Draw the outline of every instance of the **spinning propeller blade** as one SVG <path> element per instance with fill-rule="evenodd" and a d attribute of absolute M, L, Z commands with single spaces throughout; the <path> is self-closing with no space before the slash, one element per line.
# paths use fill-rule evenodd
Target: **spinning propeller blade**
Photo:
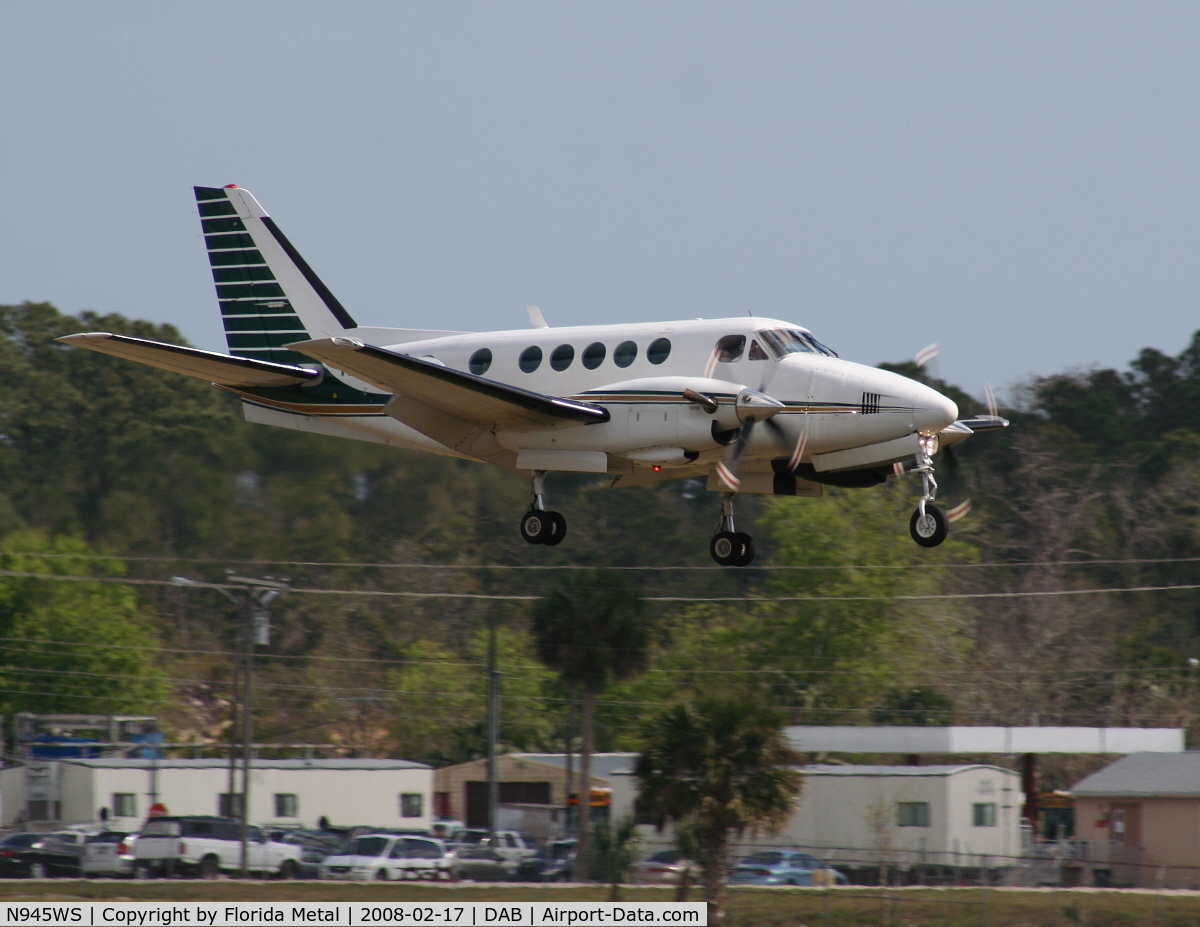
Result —
<path fill-rule="evenodd" d="M 785 406 L 782 402 L 760 391 L 745 387 L 738 393 L 735 403 L 737 415 L 742 424 L 736 440 L 732 445 L 725 459 L 717 464 L 716 471 L 721 480 L 734 492 L 740 485 L 738 473 L 740 459 L 750 443 L 755 425 L 763 421 L 778 437 L 785 434 L 782 428 L 773 420 L 773 416 Z"/>

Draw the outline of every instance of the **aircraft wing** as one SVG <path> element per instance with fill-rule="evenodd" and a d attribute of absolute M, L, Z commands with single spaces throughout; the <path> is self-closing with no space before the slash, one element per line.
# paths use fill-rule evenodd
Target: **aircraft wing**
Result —
<path fill-rule="evenodd" d="M 228 355 L 117 334 L 101 332 L 90 332 L 65 336 L 55 339 L 60 342 L 120 357 L 225 386 L 248 387 L 276 387 L 300 384 L 319 378 L 322 374 L 318 370 Z"/>
<path fill-rule="evenodd" d="M 600 405 L 546 395 L 507 385 L 429 361 L 344 338 L 331 338 L 290 344 L 288 348 L 308 355 L 337 369 L 467 422 L 490 428 L 523 429 L 575 423 L 582 424 L 601 423 L 609 420 L 609 411 Z"/>

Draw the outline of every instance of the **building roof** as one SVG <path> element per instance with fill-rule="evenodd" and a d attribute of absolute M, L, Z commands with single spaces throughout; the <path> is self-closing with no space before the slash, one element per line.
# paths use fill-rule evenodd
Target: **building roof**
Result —
<path fill-rule="evenodd" d="M 252 764 L 254 769 L 325 770 L 395 770 L 432 769 L 426 764 L 400 759 L 319 758 L 315 759 L 272 759 L 255 757 Z M 153 767 L 161 769 L 172 768 L 205 769 L 217 768 L 226 769 L 229 765 L 228 759 L 218 758 L 178 759 L 171 758 L 149 759 L 108 758 L 70 758 L 56 761 L 87 767 L 121 769 L 130 768 L 147 769 Z"/>
<path fill-rule="evenodd" d="M 591 757 L 591 776 L 598 778 L 608 778 L 614 775 L 631 773 L 638 754 L 630 752 L 628 753 L 594 753 Z M 518 753 L 511 756 L 532 760 L 560 767 L 565 769 L 567 754 L 550 754 Z M 580 755 L 571 754 L 572 768 L 577 775 L 580 771 Z"/>
<path fill-rule="evenodd" d="M 1171 754 L 1146 752 L 1125 756 L 1077 783 L 1070 792 L 1075 796 L 1118 797 L 1142 797 L 1169 796 L 1200 797 L 1200 750 Z"/>
<path fill-rule="evenodd" d="M 868 765 L 816 764 L 801 767 L 805 774 L 810 776 L 909 777 L 946 777 L 972 770 L 986 770 L 1016 776 L 1014 771 L 996 766 L 981 764 L 947 765 Z"/>
<path fill-rule="evenodd" d="M 1015 754 L 1019 753 L 1128 754 L 1146 751 L 1179 752 L 1184 750 L 1184 731 L 1179 728 L 1135 728 L 948 726 L 790 726 L 784 731 L 794 749 L 805 752 L 831 752 L 865 754 L 893 753 L 904 754 Z"/>

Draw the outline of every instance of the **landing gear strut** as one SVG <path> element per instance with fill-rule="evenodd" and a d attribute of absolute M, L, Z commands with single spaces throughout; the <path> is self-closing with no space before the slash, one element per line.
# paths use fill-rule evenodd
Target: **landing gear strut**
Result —
<path fill-rule="evenodd" d="M 949 528 L 949 522 L 944 511 L 933 502 L 937 489 L 937 483 L 933 475 L 932 455 L 937 451 L 937 436 L 920 436 L 918 450 L 916 457 L 916 472 L 920 473 L 922 481 L 922 495 L 917 508 L 910 520 L 910 533 L 913 539 L 918 545 L 929 548 L 938 546 L 946 539 Z"/>
<path fill-rule="evenodd" d="M 710 544 L 710 552 L 714 560 L 720 565 L 747 566 L 752 562 L 755 556 L 755 548 L 753 540 L 749 534 L 735 531 L 733 508 L 733 501 L 736 494 L 731 492 L 722 493 L 722 512 L 717 531 Z"/>
<path fill-rule="evenodd" d="M 544 510 L 545 484 L 545 471 L 535 470 L 532 478 L 531 499 L 530 508 L 520 521 L 520 533 L 529 544 L 541 544 L 552 546 L 559 544 L 566 537 L 567 525 L 565 517 L 557 512 Z"/>

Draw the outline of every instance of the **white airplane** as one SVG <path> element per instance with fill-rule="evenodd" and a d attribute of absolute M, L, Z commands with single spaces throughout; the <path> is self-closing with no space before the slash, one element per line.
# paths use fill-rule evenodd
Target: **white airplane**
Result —
<path fill-rule="evenodd" d="M 252 422 L 409 448 L 493 464 L 530 475 L 532 502 L 520 522 L 520 534 L 531 544 L 558 545 L 567 533 L 563 515 L 546 509 L 545 474 L 550 471 L 607 474 L 615 487 L 702 476 L 722 497 L 720 520 L 709 548 L 717 564 L 745 566 L 755 557 L 753 539 L 735 528 L 733 503 L 737 493 L 821 496 L 823 485 L 865 488 L 907 470 L 922 476 L 922 494 L 909 526 L 916 543 L 931 548 L 945 540 L 949 522 L 935 500 L 932 454 L 977 432 L 1009 424 L 995 414 L 957 421 L 956 403 L 914 379 L 840 359 L 802 326 L 770 318 L 745 317 L 621 325 L 548 327 L 536 306 L 528 308 L 532 329 L 476 333 L 359 327 L 248 191 L 232 186 L 194 188 L 230 353 L 222 354 L 108 333 L 77 333 L 58 340 L 208 381 L 241 397 L 245 418 Z"/>

